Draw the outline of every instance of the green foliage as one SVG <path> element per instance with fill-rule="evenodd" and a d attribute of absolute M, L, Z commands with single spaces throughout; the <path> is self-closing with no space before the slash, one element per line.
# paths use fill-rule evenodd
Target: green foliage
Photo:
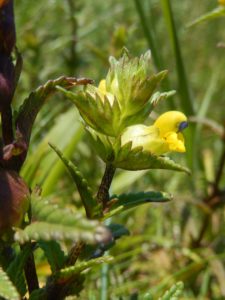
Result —
<path fill-rule="evenodd" d="M 165 293 L 162 297 L 159 298 L 159 300 L 178 300 L 182 294 L 184 287 L 184 286 L 183 282 L 178 282 L 175 284 L 167 291 Z"/>
<path fill-rule="evenodd" d="M 127 170 L 132 170 L 155 169 L 163 169 L 174 170 L 188 173 L 189 175 L 190 171 L 188 169 L 176 163 L 172 160 L 167 157 L 153 155 L 153 154 L 147 151 L 143 151 L 141 147 L 137 147 L 132 149 L 132 142 L 130 142 L 121 147 L 120 146 L 114 151 L 116 152 L 115 156 L 115 160 L 113 163 L 114 166 L 120 168 Z"/>
<path fill-rule="evenodd" d="M 60 246 L 59 242 L 52 240 L 48 241 L 50 242 L 44 241 L 46 242 L 40 241 L 39 244 L 40 248 L 43 250 L 51 268 L 52 273 L 54 273 L 62 268 L 66 260 L 65 255 Z"/>
<path fill-rule="evenodd" d="M 50 145 L 62 161 L 69 172 L 74 181 L 80 194 L 81 199 L 85 208 L 87 217 L 89 218 L 93 218 L 101 216 L 100 206 L 96 199 L 93 197 L 93 193 L 88 185 L 87 181 L 84 179 L 81 173 L 77 167 L 70 161 L 65 158 L 65 157 L 56 146 L 50 144 Z"/>
<path fill-rule="evenodd" d="M 95 243 L 96 241 L 95 236 L 96 224 L 90 224 L 89 228 L 84 227 L 78 225 L 76 229 L 72 226 L 63 225 L 59 224 L 53 224 L 45 222 L 35 222 L 29 225 L 23 230 L 18 229 L 15 235 L 15 241 L 20 242 L 18 243 L 24 244 L 25 242 L 33 240 L 33 239 L 38 240 L 51 241 L 49 240 L 64 241 L 85 241 L 89 243 Z"/>
<path fill-rule="evenodd" d="M 188 25 L 190 27 L 198 24 L 203 22 L 213 20 L 217 18 L 224 17 L 225 15 L 225 7 L 223 6 L 219 6 L 217 7 L 211 11 L 199 17 Z"/>
<path fill-rule="evenodd" d="M 103 263 L 107 263 L 112 262 L 113 258 L 110 256 L 105 256 L 103 257 L 102 257 L 90 260 L 86 262 L 83 262 L 74 266 L 69 267 L 64 269 L 62 269 L 57 273 L 55 275 L 55 279 L 58 280 L 66 280 L 66 281 L 71 279 L 78 274 L 92 267 L 94 267 L 102 264 Z"/>
<path fill-rule="evenodd" d="M 89 83 L 90 81 L 85 79 L 79 80 L 79 79 L 67 77 L 63 76 L 54 80 L 50 80 L 45 84 L 41 86 L 31 93 L 27 99 L 25 99 L 23 103 L 19 109 L 18 113 L 16 113 L 15 122 L 15 126 L 18 132 L 20 138 L 22 138 L 28 143 L 30 139 L 31 131 L 34 122 L 38 113 L 49 96 L 53 95 L 57 91 L 56 87 L 59 86 L 66 88 L 69 88 L 75 85 L 80 85 Z"/>
<path fill-rule="evenodd" d="M 111 210 L 118 209 L 119 207 L 123 207 L 122 210 L 125 210 L 146 203 L 162 202 L 166 202 L 172 200 L 172 196 L 170 194 L 162 192 L 138 192 L 140 193 L 136 193 L 122 194 L 118 196 L 114 195 L 112 197 L 113 201 L 113 205 L 111 206 Z"/>
<path fill-rule="evenodd" d="M 181 107 L 182 107 L 185 114 L 189 115 L 193 115 L 194 113 L 194 107 L 190 93 L 190 89 L 188 85 L 188 81 L 181 52 L 181 46 L 180 46 L 177 34 L 177 30 L 175 24 L 172 8 L 172 6 L 169 0 L 161 0 L 163 12 L 164 14 L 165 20 L 167 24 L 167 29 L 169 33 L 170 40 L 174 51 L 174 55 L 176 60 L 176 66 L 178 77 L 178 82 L 179 86 L 178 86 L 181 98 Z"/>
<path fill-rule="evenodd" d="M 20 298 L 20 297 L 16 289 L 13 284 L 9 279 L 6 273 L 0 267 L 0 296 L 7 300 L 19 300 Z"/>
<path fill-rule="evenodd" d="M 19 290 L 20 295 L 24 296 L 27 290 L 26 285 L 25 279 L 23 273 L 24 268 L 27 260 L 31 252 L 31 246 L 29 245 L 25 245 L 21 250 L 10 264 L 8 268 L 7 269 L 7 273 L 9 277 L 13 283 L 17 288 L 18 292 Z"/>
<path fill-rule="evenodd" d="M 76 94 L 65 90 L 60 88 L 60 91 L 62 91 L 66 97 L 70 99 L 78 108 L 81 115 L 87 124 L 99 132 L 108 135 L 113 136 L 117 136 L 121 130 L 120 126 L 118 129 L 118 124 L 120 121 L 121 110 L 118 102 L 116 98 L 113 99 L 113 104 L 111 105 L 109 100 L 105 94 L 103 102 L 101 95 L 98 93 L 98 89 L 93 87 L 87 87 L 87 91 L 82 91 Z"/>

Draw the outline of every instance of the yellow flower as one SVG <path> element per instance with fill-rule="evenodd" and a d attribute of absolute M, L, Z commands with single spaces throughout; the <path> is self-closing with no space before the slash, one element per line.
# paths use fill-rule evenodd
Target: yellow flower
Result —
<path fill-rule="evenodd" d="M 160 155 L 169 152 L 184 152 L 186 151 L 184 142 L 184 138 L 181 131 L 188 126 L 187 117 L 183 113 L 176 111 L 168 111 L 157 118 L 155 122 L 152 126 L 138 125 L 127 127 L 121 137 L 121 141 L 122 145 L 123 145 L 131 141 L 132 143 L 132 148 L 142 146 L 144 150 L 148 151 L 156 155 Z"/>
<path fill-rule="evenodd" d="M 111 93 L 107 92 L 106 87 L 106 80 L 104 79 L 102 79 L 99 84 L 98 87 L 98 92 L 100 92 L 101 98 L 104 103 L 105 95 L 109 101 L 112 106 L 114 101 L 114 97 Z"/>

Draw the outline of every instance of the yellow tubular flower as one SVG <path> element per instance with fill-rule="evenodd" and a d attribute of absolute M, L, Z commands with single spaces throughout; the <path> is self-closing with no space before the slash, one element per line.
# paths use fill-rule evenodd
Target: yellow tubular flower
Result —
<path fill-rule="evenodd" d="M 121 137 L 121 141 L 122 145 L 123 145 L 131 141 L 132 143 L 132 148 L 142 146 L 144 150 L 148 151 L 156 155 L 160 155 L 169 152 L 185 152 L 184 138 L 181 131 L 188 126 L 187 117 L 183 113 L 176 111 L 170 111 L 160 115 L 152 126 L 138 125 L 131 126 L 127 128 L 124 132 Z"/>

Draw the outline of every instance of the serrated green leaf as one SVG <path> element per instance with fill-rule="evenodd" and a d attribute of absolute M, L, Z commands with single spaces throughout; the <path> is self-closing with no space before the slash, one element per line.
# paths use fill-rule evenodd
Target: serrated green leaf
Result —
<path fill-rule="evenodd" d="M 195 20 L 189 24 L 188 23 L 188 27 L 191 27 L 198 24 L 203 22 L 212 20 L 220 17 L 224 17 L 225 15 L 225 7 L 223 6 L 218 6 L 218 7 L 207 13 L 199 17 Z"/>
<path fill-rule="evenodd" d="M 38 300 L 42 299 L 43 300 L 48 300 L 47 297 L 46 290 L 44 289 L 37 289 L 39 290 L 34 290 L 31 294 L 29 298 L 29 300 Z"/>
<path fill-rule="evenodd" d="M 90 268 L 100 265 L 104 263 L 108 263 L 113 261 L 113 257 L 111 256 L 106 256 L 102 257 L 94 259 L 84 262 L 79 263 L 74 266 L 68 267 L 59 271 L 59 272 L 54 275 L 55 279 L 60 280 L 66 280 L 70 279 L 80 273 Z"/>
<path fill-rule="evenodd" d="M 31 251 L 31 249 L 30 245 L 26 245 L 15 258 L 10 264 L 8 268 L 7 269 L 7 273 L 10 279 L 17 288 L 17 289 L 20 293 L 20 295 L 24 296 L 26 292 L 26 284 L 25 279 L 23 273 L 24 267 L 29 256 Z"/>
<path fill-rule="evenodd" d="M 42 85 L 32 92 L 27 99 L 25 99 L 19 110 L 15 119 L 15 125 L 19 138 L 26 143 L 28 147 L 29 143 L 32 127 L 38 113 L 49 96 L 58 91 L 57 90 L 56 86 L 60 86 L 65 88 L 69 88 L 76 85 L 84 85 L 92 81 L 88 79 L 80 79 L 62 76 L 62 77 L 58 78 L 54 80 L 49 80 L 46 84 Z M 22 166 L 26 156 L 23 151 L 22 155 L 18 155 L 18 169 Z"/>
<path fill-rule="evenodd" d="M 176 163 L 168 157 L 154 155 L 147 151 L 142 151 L 142 147 L 138 147 L 131 149 L 131 142 L 130 142 L 121 147 L 122 148 L 117 149 L 116 148 L 117 152 L 115 156 L 115 160 L 112 163 L 115 167 L 127 170 L 134 170 L 157 169 L 163 169 L 179 171 L 185 172 L 189 174 L 191 174 L 190 173 L 189 169 L 180 165 Z"/>
<path fill-rule="evenodd" d="M 52 241 L 50 240 L 61 241 L 83 241 L 87 243 L 96 243 L 97 226 L 93 224 L 93 227 L 88 230 L 82 228 L 82 225 L 75 228 L 71 226 L 62 225 L 58 224 L 52 224 L 45 222 L 34 222 L 26 227 L 24 230 L 16 229 L 16 232 L 14 236 L 15 241 L 19 242 L 19 243 L 23 244 L 28 241 L 35 240 Z"/>
<path fill-rule="evenodd" d="M 17 291 L 13 284 L 10 280 L 7 275 L 0 266 L 0 296 L 7 300 L 20 300 L 20 296 Z"/>
<path fill-rule="evenodd" d="M 178 282 L 175 284 L 167 291 L 165 293 L 162 297 L 159 298 L 159 300 L 178 300 L 180 295 L 181 297 L 182 295 L 182 291 L 183 293 L 184 286 L 183 282 Z"/>
<path fill-rule="evenodd" d="M 39 244 L 40 248 L 43 249 L 43 250 L 48 261 L 50 265 L 52 272 L 54 273 L 60 269 L 64 264 L 66 259 L 64 253 L 61 248 L 58 242 L 56 241 L 48 241 L 50 242 L 44 241 L 46 242 L 40 241 Z"/>
<path fill-rule="evenodd" d="M 74 227 L 80 227 L 87 230 L 92 228 L 98 224 L 98 222 L 96 221 L 87 220 L 83 215 L 77 212 L 77 213 L 72 212 L 70 209 L 66 208 L 61 208 L 56 204 L 51 203 L 51 202 L 44 198 L 38 197 L 34 197 L 36 196 L 32 194 L 31 201 L 32 216 L 35 221 L 40 221 L 47 222 L 52 224 L 56 224 Z"/>
<path fill-rule="evenodd" d="M 126 210 L 143 204 L 150 203 L 168 202 L 168 201 L 172 200 L 172 196 L 170 194 L 163 192 L 157 192 L 154 191 L 150 192 L 142 192 L 136 193 L 122 194 L 118 196 L 114 195 L 111 198 L 113 203 L 110 207 L 110 209 L 108 213 L 104 216 L 105 219 L 108 218 L 113 215 L 118 214 Z"/>
<path fill-rule="evenodd" d="M 101 208 L 99 204 L 95 198 L 94 198 L 91 190 L 86 180 L 83 176 L 79 170 L 71 161 L 66 159 L 65 157 L 57 147 L 51 144 L 50 145 L 52 149 L 53 149 L 64 164 L 67 169 L 72 177 L 76 185 L 80 195 L 83 204 L 86 211 L 86 214 L 88 218 L 95 218 L 101 216 Z"/>

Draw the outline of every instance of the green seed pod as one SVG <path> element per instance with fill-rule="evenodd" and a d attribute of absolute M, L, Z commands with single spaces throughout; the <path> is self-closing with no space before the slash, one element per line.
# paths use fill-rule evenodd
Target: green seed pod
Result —
<path fill-rule="evenodd" d="M 29 204 L 29 196 L 30 192 L 28 187 L 22 178 L 14 171 L 4 170 L 0 170 L 0 234 L 4 233 L 8 229 L 13 226 L 19 226 L 23 219 L 24 215 L 28 208 Z"/>

